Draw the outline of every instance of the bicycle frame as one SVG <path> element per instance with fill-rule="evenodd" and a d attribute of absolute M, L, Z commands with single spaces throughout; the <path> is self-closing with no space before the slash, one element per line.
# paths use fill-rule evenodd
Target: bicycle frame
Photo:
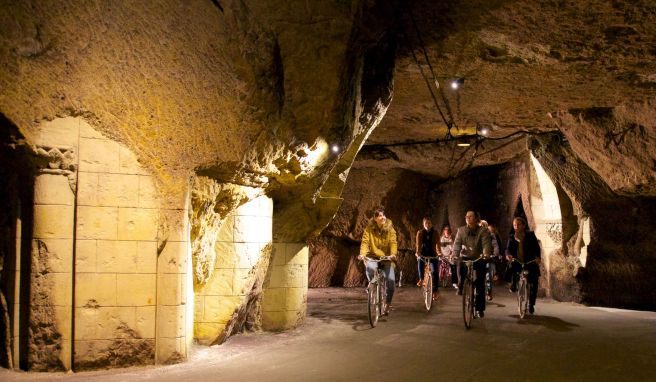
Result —
<path fill-rule="evenodd" d="M 441 257 L 439 264 L 439 277 L 440 283 L 443 288 L 445 288 L 450 284 L 451 270 L 451 266 L 449 262 L 442 258 Z"/>
<path fill-rule="evenodd" d="M 374 274 L 367 287 L 368 301 L 368 309 L 369 321 L 372 328 L 376 326 L 379 319 L 383 312 L 383 305 L 387 295 L 386 288 L 386 278 L 384 273 L 380 272 L 379 266 L 374 267 Z M 373 259 L 368 257 L 364 257 L 364 261 L 380 263 L 382 261 L 391 261 L 391 256 L 385 256 L 378 259 Z"/>
<path fill-rule="evenodd" d="M 483 259 L 483 257 L 481 256 L 472 260 L 461 260 L 467 266 L 467 273 L 463 285 L 463 318 L 466 329 L 471 328 L 474 312 L 474 307 L 476 295 L 476 291 L 474 287 L 475 276 L 473 271 L 474 263 Z"/>
<path fill-rule="evenodd" d="M 430 311 L 432 306 L 432 296 L 433 282 L 434 282 L 432 274 L 430 270 L 430 264 L 431 260 L 435 260 L 439 257 L 428 257 L 420 255 L 418 257 L 424 261 L 424 277 L 422 285 L 422 291 L 424 299 L 424 303 L 427 311 Z"/>
<path fill-rule="evenodd" d="M 528 281 L 528 276 L 529 272 L 526 268 L 526 266 L 537 261 L 537 259 L 534 259 L 528 262 L 523 263 L 513 257 L 513 262 L 516 262 L 521 265 L 521 269 L 520 276 L 517 287 L 518 311 L 519 315 L 521 319 L 525 318 L 528 310 L 529 300 L 529 292 L 531 285 Z"/>

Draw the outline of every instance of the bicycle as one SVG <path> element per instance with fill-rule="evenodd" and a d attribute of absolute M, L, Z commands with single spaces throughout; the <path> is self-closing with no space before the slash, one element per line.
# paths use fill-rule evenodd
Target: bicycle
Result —
<path fill-rule="evenodd" d="M 466 329 L 471 328 L 471 324 L 474 316 L 474 311 L 475 299 L 477 294 L 473 284 L 474 284 L 475 279 L 473 266 L 475 262 L 482 260 L 482 255 L 476 259 L 472 260 L 462 260 L 465 264 L 467 268 L 467 273 L 465 278 L 463 281 L 463 318 Z"/>
<path fill-rule="evenodd" d="M 522 270 L 520 273 L 520 278 L 518 281 L 517 289 L 518 307 L 518 312 L 521 319 L 525 318 L 529 303 L 529 291 L 532 286 L 528 281 L 528 276 L 529 272 L 526 268 L 526 266 L 532 263 L 537 261 L 537 259 L 534 259 L 528 262 L 523 263 L 513 257 L 513 261 L 517 262 L 522 266 Z"/>
<path fill-rule="evenodd" d="M 441 260 L 440 258 L 439 269 L 439 276 L 440 284 L 442 288 L 446 288 L 449 286 L 451 278 L 451 263 L 446 260 L 443 257 Z"/>
<path fill-rule="evenodd" d="M 487 266 L 485 278 L 485 292 L 487 301 L 491 301 L 493 299 L 492 290 L 492 284 L 493 280 L 491 275 L 490 264 L 487 264 Z"/>
<path fill-rule="evenodd" d="M 378 320 L 383 313 L 383 305 L 387 295 L 386 287 L 387 279 L 384 273 L 379 271 L 379 266 L 376 265 L 373 276 L 367 287 L 368 305 L 368 311 L 369 321 L 372 328 L 376 326 Z M 375 259 L 367 257 L 364 258 L 365 261 L 380 263 L 382 261 L 391 261 L 392 257 L 390 256 L 384 256 L 378 259 Z"/>
<path fill-rule="evenodd" d="M 433 280 L 432 273 L 430 269 L 430 261 L 438 258 L 436 257 L 429 257 L 418 255 L 418 257 L 424 260 L 424 278 L 422 284 L 422 291 L 424 299 L 424 303 L 427 311 L 431 310 L 433 298 L 432 294 L 433 292 Z"/>

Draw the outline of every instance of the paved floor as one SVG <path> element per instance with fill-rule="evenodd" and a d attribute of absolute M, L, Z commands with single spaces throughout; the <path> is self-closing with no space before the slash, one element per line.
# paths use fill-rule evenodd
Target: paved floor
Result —
<path fill-rule="evenodd" d="M 80 381 L 258 381 L 479 381 L 656 381 L 656 313 L 588 307 L 545 300 L 538 300 L 535 315 L 523 320 L 518 319 L 515 302 L 509 292 L 498 288 L 496 297 L 488 306 L 485 318 L 475 320 L 473 329 L 465 330 L 461 316 L 461 299 L 451 291 L 445 293 L 430 313 L 422 309 L 419 288 L 405 287 L 397 290 L 391 316 L 381 321 L 375 329 L 371 329 L 367 321 L 365 295 L 362 289 L 312 289 L 309 293 L 309 315 L 306 325 L 294 331 L 276 334 L 250 334 L 233 337 L 222 346 L 196 348 L 192 360 L 179 365 L 69 374 L 44 374 L 22 373 L 0 370 L 0 381 L 53 380 Z"/>

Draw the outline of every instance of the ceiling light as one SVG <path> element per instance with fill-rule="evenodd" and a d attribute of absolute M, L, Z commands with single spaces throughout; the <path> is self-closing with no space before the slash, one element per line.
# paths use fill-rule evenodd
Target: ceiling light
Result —
<path fill-rule="evenodd" d="M 334 153 L 338 153 L 340 150 L 339 151 L 339 146 L 335 144 L 334 143 L 331 147 L 331 151 Z"/>
<path fill-rule="evenodd" d="M 466 142 L 461 142 L 457 143 L 457 146 L 462 147 L 467 147 L 471 145 L 470 143 Z"/>
<path fill-rule="evenodd" d="M 484 136 L 487 136 L 489 132 L 489 129 L 486 127 L 484 127 L 480 129 L 480 134 Z"/>
<path fill-rule="evenodd" d="M 455 79 L 451 82 L 451 88 L 455 90 L 457 90 L 460 86 L 464 84 L 464 78 L 460 77 Z"/>

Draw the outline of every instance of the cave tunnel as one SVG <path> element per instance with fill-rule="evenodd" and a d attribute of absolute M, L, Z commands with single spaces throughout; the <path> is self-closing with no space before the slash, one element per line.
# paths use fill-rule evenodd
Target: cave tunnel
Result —
<path fill-rule="evenodd" d="M 0 2 L 0 60 L 0 380 L 30 380 L 39 371 L 42 378 L 121 380 L 156 377 L 164 381 L 222 376 L 222 380 L 373 380 L 354 359 L 376 363 L 372 343 L 407 365 L 377 376 L 380 380 L 473 379 L 465 356 L 451 350 L 465 344 L 464 352 L 479 352 L 482 345 L 502 363 L 483 362 L 491 380 L 502 380 L 513 366 L 529 380 L 652 380 L 656 338 L 656 235 L 656 34 L 656 10 L 651 1 L 508 1 L 230 0 L 158 1 L 154 3 L 65 1 L 38 3 L 20 0 Z M 437 229 L 462 227 L 470 209 L 498 228 L 503 253 L 516 216 L 524 217 L 540 243 L 541 255 L 537 313 L 518 320 L 515 298 L 501 276 L 487 313 L 469 330 L 462 328 L 461 298 L 447 282 L 432 310 L 421 309 L 414 234 L 428 215 Z M 392 312 L 374 329 L 367 322 L 364 266 L 357 259 L 365 229 L 378 207 L 383 207 L 398 237 L 397 285 Z M 433 349 L 446 357 L 438 364 L 426 354 Z M 535 363 L 535 358 L 550 359 L 555 366 Z M 602 351 L 609 348 L 622 355 L 612 358 Z M 134 365 L 137 374 L 121 374 Z"/>

